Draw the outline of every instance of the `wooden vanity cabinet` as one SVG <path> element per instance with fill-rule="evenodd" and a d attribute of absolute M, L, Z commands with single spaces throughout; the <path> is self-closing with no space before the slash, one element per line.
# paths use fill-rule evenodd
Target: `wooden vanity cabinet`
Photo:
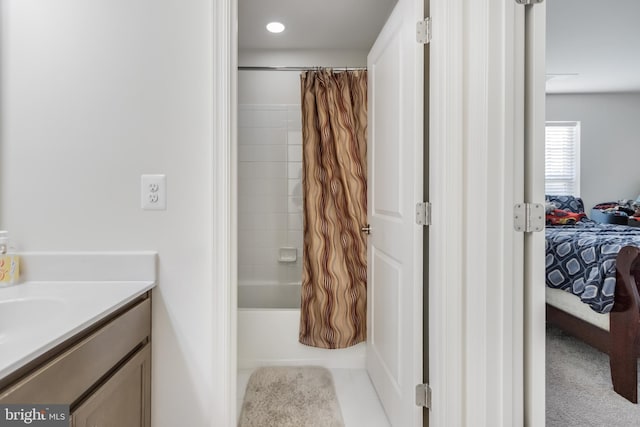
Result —
<path fill-rule="evenodd" d="M 150 377 L 150 347 L 148 343 L 143 349 L 138 352 L 123 366 L 119 369 L 102 385 L 96 390 L 71 413 L 72 427 L 150 427 L 149 411 L 150 407 Z"/>
<path fill-rule="evenodd" d="M 0 403 L 41 404 L 70 404 L 71 427 L 150 427 L 151 357 L 150 345 L 151 327 L 151 299 L 148 293 L 122 309 L 72 338 L 24 368 L 10 379 L 11 383 L 0 382 Z"/>

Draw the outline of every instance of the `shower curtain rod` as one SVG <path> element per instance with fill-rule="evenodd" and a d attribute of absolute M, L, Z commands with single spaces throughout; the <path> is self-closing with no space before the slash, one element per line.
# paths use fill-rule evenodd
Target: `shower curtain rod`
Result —
<path fill-rule="evenodd" d="M 350 71 L 367 70 L 367 67 L 305 67 L 283 66 L 238 66 L 238 70 L 257 71 L 313 71 L 322 69 L 326 68 L 331 69 L 335 71 Z"/>

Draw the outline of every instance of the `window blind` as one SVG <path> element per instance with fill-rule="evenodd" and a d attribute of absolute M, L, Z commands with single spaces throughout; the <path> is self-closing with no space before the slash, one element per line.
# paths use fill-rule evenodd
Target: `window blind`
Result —
<path fill-rule="evenodd" d="M 545 136 L 545 193 L 555 195 L 568 195 L 579 196 L 579 138 L 580 122 L 547 122 Z"/>

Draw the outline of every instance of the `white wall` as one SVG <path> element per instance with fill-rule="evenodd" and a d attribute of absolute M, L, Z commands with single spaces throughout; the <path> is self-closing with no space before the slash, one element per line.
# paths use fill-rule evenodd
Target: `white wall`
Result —
<path fill-rule="evenodd" d="M 213 425 L 212 390 L 216 387 L 212 372 L 213 355 L 211 230 L 213 110 L 212 81 L 212 1 L 131 0 L 2 0 L 1 55 L 0 228 L 8 230 L 23 250 L 157 250 L 159 254 L 159 286 L 153 293 L 153 426 L 162 427 Z M 167 174 L 168 204 L 166 212 L 140 210 L 140 174 L 161 173 Z"/>
<path fill-rule="evenodd" d="M 640 175 L 638 167 L 640 159 L 640 93 L 614 93 L 609 94 L 548 94 L 546 101 L 546 121 L 581 121 L 580 193 L 584 200 L 587 213 L 597 203 L 622 199 L 635 199 L 640 193 Z"/>

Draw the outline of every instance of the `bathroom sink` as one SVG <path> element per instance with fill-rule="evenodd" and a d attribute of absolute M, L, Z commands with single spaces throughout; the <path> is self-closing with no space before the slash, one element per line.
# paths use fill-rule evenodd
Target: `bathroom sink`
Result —
<path fill-rule="evenodd" d="M 38 334 L 41 330 L 43 325 L 40 319 L 46 319 L 45 324 L 50 323 L 66 315 L 67 304 L 62 298 L 48 297 L 29 297 L 25 298 L 16 298 L 5 300 L 0 300 L 0 344 L 8 342 L 9 340 L 18 339 L 22 336 L 27 335 L 33 336 Z"/>
<path fill-rule="evenodd" d="M 14 370 L 57 346 L 134 299 L 154 286 L 154 281 L 62 281 L 40 282 L 33 281 L 0 288 L 0 380 Z"/>

